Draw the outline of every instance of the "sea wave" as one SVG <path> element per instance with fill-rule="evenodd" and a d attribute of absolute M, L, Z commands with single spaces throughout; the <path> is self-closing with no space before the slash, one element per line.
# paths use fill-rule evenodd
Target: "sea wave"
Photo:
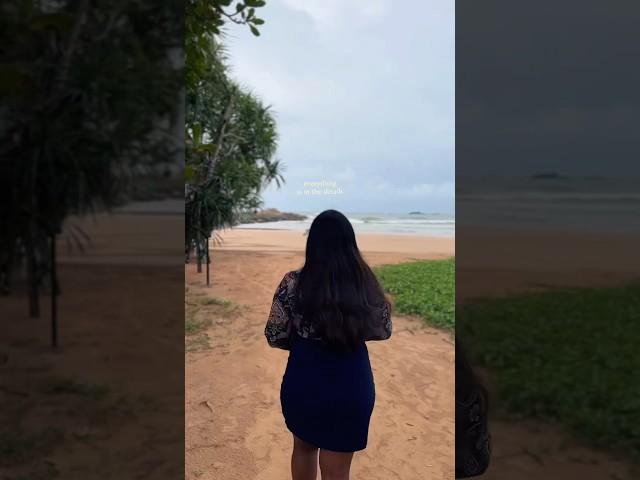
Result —
<path fill-rule="evenodd" d="M 357 233 L 404 234 L 455 236 L 455 218 L 444 218 L 408 218 L 403 215 L 395 216 L 391 214 L 368 215 L 347 214 L 348 219 Z M 314 217 L 308 214 L 308 219 L 296 221 L 282 221 L 247 224 L 241 224 L 236 228 L 247 229 L 288 230 L 305 231 L 309 228 Z"/>

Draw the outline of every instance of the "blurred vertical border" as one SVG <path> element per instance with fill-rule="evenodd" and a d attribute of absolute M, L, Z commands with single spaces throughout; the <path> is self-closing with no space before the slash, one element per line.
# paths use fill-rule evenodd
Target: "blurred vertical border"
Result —
<path fill-rule="evenodd" d="M 0 470 L 2 479 L 180 478 L 184 471 L 184 311 L 183 294 L 184 272 L 184 3 L 175 1 L 151 2 L 24 0 L 0 6 L 0 198 Z"/>
<path fill-rule="evenodd" d="M 493 439 L 492 464 L 482 478 L 493 479 L 637 479 L 640 448 L 640 384 L 637 380 L 640 358 L 636 347 L 640 322 L 640 259 L 636 251 L 640 241 L 640 137 L 636 131 L 640 110 L 640 69 L 634 60 L 640 51 L 637 34 L 640 12 L 637 2 L 617 1 L 605 4 L 594 1 L 545 2 L 465 1 L 456 3 L 456 266 L 457 340 L 463 345 L 476 372 L 489 391 L 489 426 Z"/>

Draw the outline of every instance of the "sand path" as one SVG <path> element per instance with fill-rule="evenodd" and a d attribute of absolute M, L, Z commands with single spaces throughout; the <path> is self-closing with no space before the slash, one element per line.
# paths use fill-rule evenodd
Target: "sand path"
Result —
<path fill-rule="evenodd" d="M 263 336 L 263 330 L 274 289 L 284 273 L 300 266 L 303 260 L 302 252 L 233 250 L 228 245 L 214 253 L 213 286 L 204 286 L 204 275 L 196 274 L 193 264 L 186 267 L 186 281 L 191 293 L 224 298 L 243 306 L 239 311 L 223 318 L 216 318 L 207 332 L 211 347 L 186 354 L 186 479 L 247 480 L 283 480 L 289 477 L 291 437 L 284 424 L 279 405 L 279 388 L 287 358 L 286 352 L 269 348 Z M 417 320 L 394 316 L 394 336 L 387 342 L 370 342 L 369 349 L 376 382 L 377 398 L 371 424 L 368 449 L 355 456 L 352 479 L 357 480 L 453 479 L 454 439 L 454 348 L 449 336 L 433 329 L 426 328 Z M 365 255 L 371 264 L 394 263 L 415 258 L 444 256 L 441 247 L 408 253 L 376 251 Z"/>

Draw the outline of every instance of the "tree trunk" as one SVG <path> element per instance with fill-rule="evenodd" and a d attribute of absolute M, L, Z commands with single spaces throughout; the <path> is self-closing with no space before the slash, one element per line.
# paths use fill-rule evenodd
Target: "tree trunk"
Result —
<path fill-rule="evenodd" d="M 39 294 L 37 268 L 37 264 L 35 256 L 35 247 L 31 238 L 26 246 L 27 264 L 27 273 L 28 289 L 29 293 L 28 297 L 29 301 L 29 314 L 31 318 L 39 318 L 40 316 Z"/>
<path fill-rule="evenodd" d="M 52 347 L 55 349 L 58 345 L 58 307 L 57 303 L 58 289 L 56 255 L 56 235 L 55 233 L 51 235 L 50 242 L 50 248 L 51 246 L 50 254 L 51 296 L 51 337 Z"/>
<path fill-rule="evenodd" d="M 210 284 L 210 258 L 209 241 L 209 237 L 207 237 L 206 240 L 206 283 L 208 287 Z"/>
<path fill-rule="evenodd" d="M 203 167 L 204 173 L 203 179 L 198 183 L 194 185 L 190 185 L 185 201 L 186 205 L 191 205 L 201 193 L 207 189 L 215 179 L 214 175 L 215 167 L 221 152 L 227 126 L 231 118 L 235 102 L 235 95 L 231 93 L 228 104 L 226 105 L 222 121 L 215 140 L 215 150 L 212 155 L 209 155 Z"/>
<path fill-rule="evenodd" d="M 87 12 L 90 7 L 89 0 L 80 0 L 75 18 L 75 22 L 70 33 L 65 49 L 62 54 L 56 74 L 53 82 L 54 92 L 51 98 L 57 101 L 59 96 L 66 86 L 71 60 L 78 45 L 78 41 L 81 36 L 81 31 L 86 19 Z"/>
<path fill-rule="evenodd" d="M 197 267 L 197 273 L 202 273 L 202 243 L 199 234 L 196 244 Z"/>
<path fill-rule="evenodd" d="M 216 139 L 215 150 L 211 158 L 208 159 L 205 177 L 201 185 L 202 189 L 206 189 L 207 187 L 212 181 L 214 177 L 214 169 L 220 155 L 224 141 L 226 128 L 232 115 L 235 101 L 235 97 L 233 93 L 230 96 L 229 101 L 225 109 L 221 126 Z"/>

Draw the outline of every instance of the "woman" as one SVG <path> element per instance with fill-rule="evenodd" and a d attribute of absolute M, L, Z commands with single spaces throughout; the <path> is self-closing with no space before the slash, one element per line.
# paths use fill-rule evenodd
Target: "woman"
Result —
<path fill-rule="evenodd" d="M 323 480 L 348 480 L 353 453 L 366 448 L 370 416 L 373 410 L 375 397 L 374 382 L 365 341 L 389 339 L 392 329 L 389 304 L 375 276 L 360 254 L 352 226 L 344 215 L 334 210 L 327 210 L 315 218 L 308 232 L 305 264 L 301 270 L 286 273 L 276 290 L 265 332 L 269 345 L 291 351 L 281 386 L 281 406 L 287 427 L 292 432 L 294 444 L 291 465 L 293 480 L 315 480 L 319 463 Z"/>

